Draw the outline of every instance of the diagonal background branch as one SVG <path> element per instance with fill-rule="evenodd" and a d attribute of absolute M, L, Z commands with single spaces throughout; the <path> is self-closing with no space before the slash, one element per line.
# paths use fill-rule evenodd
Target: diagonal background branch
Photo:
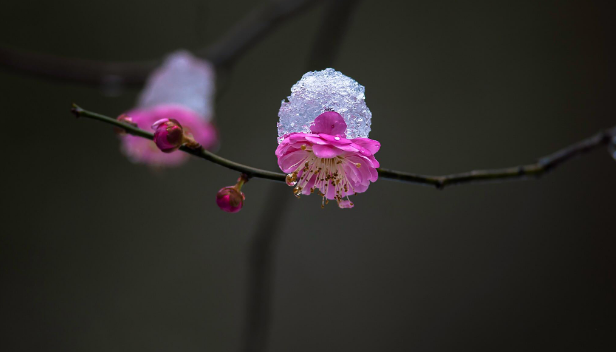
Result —
<path fill-rule="evenodd" d="M 274 284 L 276 250 L 285 213 L 289 210 L 290 190 L 285 187 L 279 187 L 272 185 L 252 238 L 249 249 L 246 300 L 246 317 L 242 340 L 241 352 L 266 352 L 270 332 Z M 332 66 L 349 23 L 360 0 L 335 0 L 327 3 L 312 47 L 307 62 L 307 71 L 321 69 Z"/>
<path fill-rule="evenodd" d="M 46 54 L 35 53 L 4 48 L 0 48 L 0 68 L 21 72 L 40 77 L 64 81 L 93 85 L 99 85 L 107 83 L 111 80 L 127 86 L 133 86 L 142 84 L 152 70 L 162 63 L 161 59 L 138 62 L 110 62 L 70 58 Z M 282 23 L 322 0 L 282 0 L 280 1 L 269 1 L 255 9 L 231 28 L 221 39 L 204 49 L 197 51 L 197 55 L 209 60 L 219 68 L 228 68 L 247 50 L 255 44 L 268 33 Z"/>

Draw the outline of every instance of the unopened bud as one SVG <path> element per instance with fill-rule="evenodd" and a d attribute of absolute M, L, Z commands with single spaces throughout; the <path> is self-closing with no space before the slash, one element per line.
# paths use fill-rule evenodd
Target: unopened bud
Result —
<path fill-rule="evenodd" d="M 226 212 L 233 213 L 239 212 L 243 206 L 243 202 L 245 199 L 245 195 L 234 186 L 228 186 L 230 187 L 225 187 L 219 190 L 216 197 L 216 201 L 219 208 Z"/>
<path fill-rule="evenodd" d="M 242 174 L 238 180 L 236 185 L 232 186 L 225 187 L 219 190 L 217 194 L 216 201 L 219 208 L 226 212 L 235 213 L 240 211 L 243 206 L 243 204 L 245 197 L 241 190 L 244 183 L 248 182 L 249 178 L 246 174 Z"/>
<path fill-rule="evenodd" d="M 154 137 L 154 141 L 156 145 L 162 152 L 169 153 L 174 151 L 181 147 L 184 142 L 184 132 L 182 127 L 178 121 L 174 119 L 162 119 L 155 122 L 151 127 L 155 130 Z"/>

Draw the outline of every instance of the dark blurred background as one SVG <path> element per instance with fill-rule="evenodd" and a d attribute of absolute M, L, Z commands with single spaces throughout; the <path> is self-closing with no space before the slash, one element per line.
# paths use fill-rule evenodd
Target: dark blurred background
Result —
<path fill-rule="evenodd" d="M 603 149 L 566 164 L 540 180 L 460 186 L 442 190 L 381 180 L 353 199 L 356 208 L 344 211 L 331 204 L 322 211 L 318 197 L 292 198 L 279 216 L 281 231 L 275 259 L 272 324 L 268 339 L 268 351 L 604 351 L 616 349 L 616 242 L 615 235 L 616 163 Z M 245 317 L 249 245 L 271 189 L 286 186 L 256 178 L 245 186 L 246 202 L 240 214 L 220 212 L 214 201 L 216 190 L 235 183 L 238 173 L 195 158 L 182 168 L 157 172 L 129 162 L 118 150 L 118 141 L 110 127 L 87 119 L 77 120 L 68 112 L 71 103 L 114 117 L 133 106 L 139 89 L 128 89 L 115 98 L 94 87 L 42 79 L 0 69 L 0 109 L 3 115 L 2 226 L 0 238 L 0 350 L 10 351 L 238 351 Z M 382 149 L 376 156 L 384 167 L 426 174 L 439 174 L 524 164 L 616 124 L 614 115 L 615 7 L 611 1 L 364 1 L 356 9 L 334 67 L 366 86 L 367 103 L 373 113 L 371 138 L 381 141 Z M 4 1 L 0 7 L 0 46 L 85 59 L 124 61 L 158 58 L 179 48 L 198 50 L 215 40 L 262 1 L 90 1 L 62 0 L 54 1 Z M 276 171 L 276 111 L 302 73 L 324 8 L 319 5 L 286 22 L 245 54 L 232 70 L 216 108 L 222 140 L 221 156 Z"/>

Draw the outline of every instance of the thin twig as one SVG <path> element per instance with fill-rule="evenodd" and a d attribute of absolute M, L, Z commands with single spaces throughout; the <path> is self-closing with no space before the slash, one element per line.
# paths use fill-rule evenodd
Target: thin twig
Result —
<path fill-rule="evenodd" d="M 161 64 L 161 59 L 136 62 L 110 62 L 61 57 L 53 55 L 35 53 L 4 48 L 0 48 L 0 68 L 5 68 L 30 74 L 40 77 L 92 85 L 99 85 L 109 83 L 133 86 L 142 84 L 152 70 Z M 197 51 L 198 55 L 210 61 L 219 68 L 228 68 L 247 50 L 274 28 L 285 20 L 293 17 L 321 0 L 286 0 L 282 1 L 270 1 L 252 11 L 229 30 L 221 39 L 204 49 Z"/>
<path fill-rule="evenodd" d="M 537 178 L 559 166 L 569 160 L 580 155 L 609 144 L 612 139 L 616 137 L 616 127 L 604 130 L 588 138 L 560 150 L 554 153 L 541 158 L 535 163 L 499 169 L 477 170 L 461 173 L 439 176 L 425 176 L 406 173 L 385 169 L 378 169 L 380 177 L 406 182 L 430 185 L 442 189 L 448 186 L 463 184 L 497 181 L 522 180 L 533 177 Z"/>
<path fill-rule="evenodd" d="M 602 131 L 590 137 L 542 158 L 536 163 L 507 168 L 486 170 L 476 170 L 462 173 L 440 176 L 430 176 L 414 174 L 381 168 L 377 169 L 380 178 L 435 187 L 441 189 L 453 185 L 494 181 L 521 180 L 531 177 L 537 177 L 554 169 L 572 158 L 609 144 L 612 139 L 616 138 L 616 126 Z M 251 167 L 223 158 L 204 149 L 190 149 L 183 146 L 180 150 L 210 161 L 230 169 L 244 173 L 251 177 L 268 179 L 274 181 L 285 182 L 285 174 Z M 153 139 L 153 134 L 117 120 L 106 116 L 84 110 L 74 104 L 72 111 L 78 117 L 87 117 L 108 123 L 124 129 L 127 133 L 149 139 Z"/>
<path fill-rule="evenodd" d="M 207 160 L 230 169 L 246 174 L 251 178 L 254 177 L 283 182 L 285 181 L 285 175 L 281 173 L 273 172 L 248 166 L 223 158 L 201 147 L 193 149 L 183 146 L 179 150 Z M 74 104 L 71 110 L 76 117 L 86 117 L 108 123 L 125 130 L 128 134 L 152 140 L 153 140 L 154 134 L 129 124 L 121 122 L 113 118 L 85 110 Z"/>

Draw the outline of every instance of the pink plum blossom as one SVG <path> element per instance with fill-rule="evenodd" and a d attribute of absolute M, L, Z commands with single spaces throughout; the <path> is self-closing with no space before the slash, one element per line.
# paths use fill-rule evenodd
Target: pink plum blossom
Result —
<path fill-rule="evenodd" d="M 218 144 L 218 137 L 216 129 L 212 123 L 214 83 L 215 79 L 213 66 L 209 62 L 195 57 L 186 51 L 180 51 L 170 54 L 160 67 L 153 71 L 139 97 L 137 106 L 120 117 L 129 121 L 142 129 L 151 130 L 153 124 L 161 119 L 174 120 L 183 128 L 184 133 L 193 137 L 195 141 L 207 149 L 214 149 Z M 190 157 L 184 153 L 169 153 L 177 148 L 167 148 L 162 144 L 163 148 L 158 148 L 156 142 L 129 135 L 121 135 L 121 148 L 124 153 L 131 161 L 159 167 L 180 165 Z"/>
<path fill-rule="evenodd" d="M 209 123 L 205 123 L 191 110 L 179 105 L 161 105 L 150 109 L 139 109 L 130 111 L 126 113 L 137 126 L 142 129 L 150 130 L 152 125 L 159 120 L 172 118 L 178 121 L 181 125 L 186 133 L 190 133 L 194 139 L 206 149 L 211 148 L 216 144 L 217 139 L 217 135 L 215 127 Z M 163 153 L 159 148 L 154 141 L 130 135 L 121 135 L 122 145 L 122 150 L 132 162 L 142 163 L 154 166 L 176 166 L 181 164 L 186 161 L 189 155 L 185 153 Z"/>
<path fill-rule="evenodd" d="M 294 187 L 294 193 L 298 198 L 301 194 L 308 195 L 318 189 L 322 199 L 322 207 L 330 200 L 336 200 L 340 208 L 352 208 L 353 204 L 347 196 L 366 191 L 371 183 L 378 179 L 378 171 L 379 163 L 374 156 L 381 146 L 378 141 L 366 138 L 346 139 L 345 134 L 347 126 L 343 117 L 336 112 L 328 111 L 319 115 L 310 126 L 311 133 L 291 133 L 284 136 L 275 153 L 278 159 L 278 164 L 282 171 L 287 173 L 287 184 Z"/>

